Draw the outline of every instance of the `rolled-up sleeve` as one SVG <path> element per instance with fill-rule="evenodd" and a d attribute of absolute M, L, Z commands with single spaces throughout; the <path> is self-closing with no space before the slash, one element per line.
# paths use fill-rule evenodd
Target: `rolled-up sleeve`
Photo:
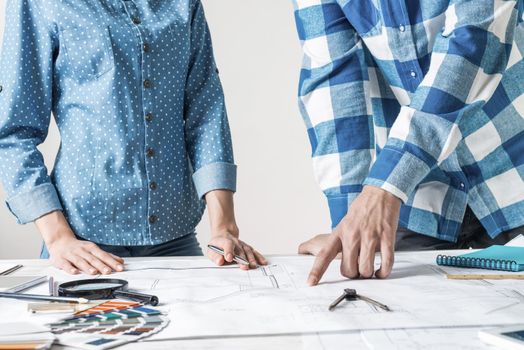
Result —
<path fill-rule="evenodd" d="M 231 135 L 225 106 L 224 95 L 213 54 L 211 38 L 205 17 L 202 5 L 199 0 L 194 2 L 191 35 L 191 61 L 186 84 L 185 113 L 186 146 L 194 171 L 193 181 L 200 197 L 211 191 L 221 189 L 236 191 L 236 166 L 234 162 Z"/>
<path fill-rule="evenodd" d="M 17 218 L 19 223 L 28 223 L 48 213 L 62 208 L 57 192 L 48 174 L 42 155 L 36 147 L 46 139 L 51 116 L 53 87 L 53 61 L 56 37 L 54 28 L 41 16 L 36 1 L 24 0 L 11 0 L 7 2 L 5 32 L 0 61 L 0 179 L 7 194 L 7 206 Z"/>

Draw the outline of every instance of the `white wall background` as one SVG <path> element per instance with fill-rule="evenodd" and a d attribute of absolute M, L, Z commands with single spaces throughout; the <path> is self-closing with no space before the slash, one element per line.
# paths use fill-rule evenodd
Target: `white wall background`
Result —
<path fill-rule="evenodd" d="M 216 57 L 225 91 L 239 172 L 238 192 L 236 196 L 237 217 L 243 239 L 251 243 L 264 253 L 295 253 L 299 243 L 317 233 L 329 231 L 329 217 L 326 203 L 314 180 L 309 156 L 310 148 L 296 102 L 296 95 L 301 53 L 294 26 L 292 5 L 290 0 L 203 0 L 213 37 Z M 14 218 L 3 204 L 5 195 L 0 187 L 0 258 L 36 258 L 39 252 L 41 240 L 33 224 L 23 226 L 17 225 Z M 59 144 L 59 134 L 53 123 L 46 142 L 40 147 L 50 170 Z M 204 244 L 208 239 L 207 215 L 198 227 L 199 239 Z M 3 35 L 6 0 L 0 0 L 0 39 Z"/>

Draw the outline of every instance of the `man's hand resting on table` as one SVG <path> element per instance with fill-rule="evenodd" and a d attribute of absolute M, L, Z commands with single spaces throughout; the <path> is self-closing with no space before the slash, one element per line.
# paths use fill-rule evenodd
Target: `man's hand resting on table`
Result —
<path fill-rule="evenodd" d="M 374 273 L 375 252 L 379 250 L 381 254 L 381 264 L 380 269 L 376 271 L 375 276 L 379 278 L 387 278 L 393 268 L 395 240 L 401 204 L 400 199 L 382 189 L 369 186 L 365 186 L 362 192 L 352 203 L 346 215 L 329 237 L 317 236 L 315 240 L 322 245 L 318 253 L 308 279 L 308 285 L 317 285 L 332 260 L 336 257 L 338 253 L 342 251 L 342 258 L 340 269 L 342 275 L 349 278 L 371 278 Z M 308 241 L 302 245 L 304 250 L 314 254 L 317 249 L 312 247 L 315 242 Z"/>
<path fill-rule="evenodd" d="M 327 244 L 329 240 L 332 235 L 328 233 L 329 234 L 319 234 L 308 240 L 300 244 L 298 250 L 298 254 L 302 254 L 311 255 L 317 256 L 325 245 Z M 342 257 L 340 249 L 335 259 L 339 259 Z"/>

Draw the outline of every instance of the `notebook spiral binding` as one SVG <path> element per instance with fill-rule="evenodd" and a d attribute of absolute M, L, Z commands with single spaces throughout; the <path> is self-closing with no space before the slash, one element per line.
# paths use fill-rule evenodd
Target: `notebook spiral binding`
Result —
<path fill-rule="evenodd" d="M 462 267 L 487 269 L 507 271 L 518 271 L 518 266 L 517 261 L 492 259 L 475 258 L 461 257 L 457 256 L 437 255 L 437 264 L 442 265 Z"/>

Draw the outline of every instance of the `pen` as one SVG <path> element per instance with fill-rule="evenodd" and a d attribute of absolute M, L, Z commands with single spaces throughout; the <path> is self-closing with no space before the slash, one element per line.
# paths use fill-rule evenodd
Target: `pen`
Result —
<path fill-rule="evenodd" d="M 213 245 L 208 245 L 208 248 L 213 251 L 223 256 L 225 256 L 224 250 L 220 248 Z M 249 265 L 249 262 L 237 255 L 235 255 L 233 259 L 236 262 L 243 265 Z"/>
<path fill-rule="evenodd" d="M 58 297 L 43 295 L 26 294 L 16 293 L 0 292 L 0 298 L 8 298 L 24 300 L 36 300 L 56 302 L 67 303 L 72 303 L 83 304 L 88 303 L 89 300 L 82 298 Z"/>
<path fill-rule="evenodd" d="M 14 272 L 23 267 L 23 265 L 17 265 L 13 267 L 0 273 L 0 275 L 8 275 Z"/>

